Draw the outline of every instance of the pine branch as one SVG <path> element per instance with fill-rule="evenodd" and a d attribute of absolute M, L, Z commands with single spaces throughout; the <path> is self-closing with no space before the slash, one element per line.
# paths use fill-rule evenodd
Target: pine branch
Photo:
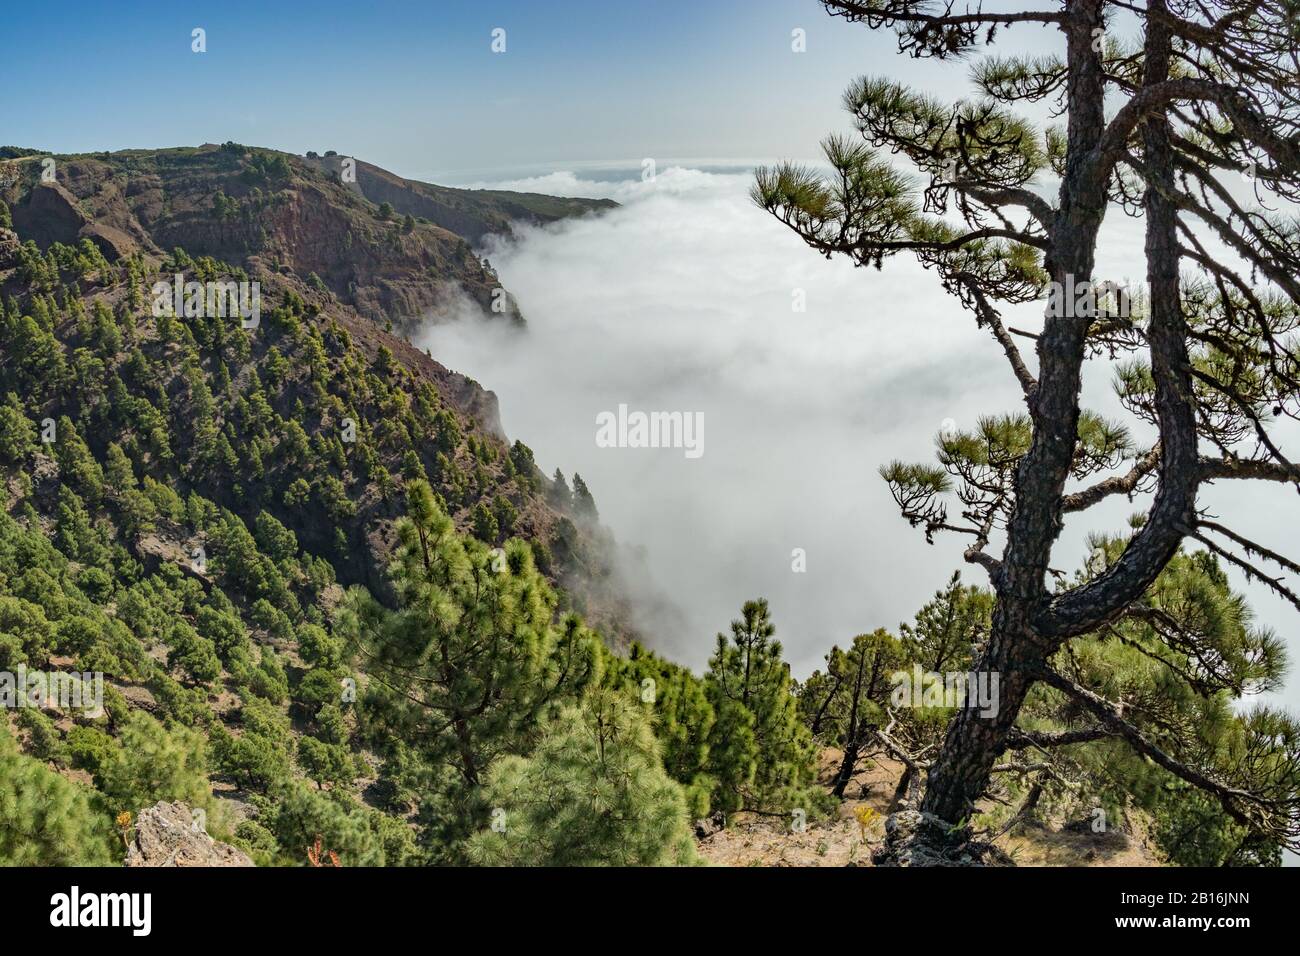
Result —
<path fill-rule="evenodd" d="M 1147 738 L 1122 716 L 1122 707 L 1071 681 L 1049 668 L 1043 666 L 1038 673 L 1039 679 L 1061 691 L 1085 709 L 1101 720 L 1103 726 L 1114 735 L 1122 738 L 1137 751 L 1177 777 L 1218 798 L 1225 812 L 1243 826 L 1254 827 L 1259 824 L 1258 816 L 1247 811 L 1249 807 L 1258 807 L 1264 802 L 1248 791 L 1225 785 L 1207 774 L 1176 759 Z"/>
<path fill-rule="evenodd" d="M 1159 442 L 1154 447 L 1136 460 L 1128 472 L 1123 475 L 1110 477 L 1078 492 L 1065 495 L 1062 499 L 1062 511 L 1068 513 L 1084 510 L 1115 494 L 1132 494 L 1137 490 L 1143 479 L 1150 475 L 1160 460 L 1161 452 Z"/>
<path fill-rule="evenodd" d="M 1201 458 L 1199 464 L 1202 480 L 1228 479 L 1249 479 L 1288 483 L 1300 483 L 1300 470 L 1293 466 L 1265 460 L 1230 458 Z"/>
<path fill-rule="evenodd" d="M 1019 728 L 1013 728 L 1008 737 L 1006 747 L 1009 751 L 1033 748 L 1044 749 L 1090 742 L 1115 736 L 1114 731 L 1099 725 L 1080 729 L 1060 731 L 1026 731 Z"/>

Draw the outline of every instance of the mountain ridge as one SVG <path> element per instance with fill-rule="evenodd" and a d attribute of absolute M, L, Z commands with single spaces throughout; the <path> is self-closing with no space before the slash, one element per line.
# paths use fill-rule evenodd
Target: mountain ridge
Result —
<path fill-rule="evenodd" d="M 474 247 L 489 235 L 510 235 L 515 222 L 542 224 L 614 208 L 610 200 L 563 199 L 532 194 L 454 189 L 406 179 L 370 163 L 355 161 L 355 182 L 345 178 L 341 155 L 303 156 L 227 142 L 222 145 L 59 155 L 27 155 L 0 160 L 0 196 L 10 203 L 15 230 L 45 251 L 55 242 L 70 245 L 88 237 L 112 263 L 137 251 L 155 258 L 180 245 L 190 253 L 247 266 L 254 259 L 271 271 L 289 270 L 326 289 L 341 301 L 380 324 L 408 328 L 463 293 L 489 315 L 523 321 L 516 302 Z"/>

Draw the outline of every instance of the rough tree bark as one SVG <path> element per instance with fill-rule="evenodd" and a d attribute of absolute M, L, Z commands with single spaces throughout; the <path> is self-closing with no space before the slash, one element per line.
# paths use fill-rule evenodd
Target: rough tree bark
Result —
<path fill-rule="evenodd" d="M 973 670 L 1000 674 L 1001 685 L 998 715 L 990 721 L 972 707 L 961 711 L 950 727 L 941 752 L 930 771 L 922 809 L 950 822 L 965 819 L 987 786 L 990 772 L 1033 682 L 1032 675 L 1057 646 L 1037 632 L 1032 622 L 1048 602 L 1045 581 L 1052 548 L 1062 528 L 1061 500 L 1075 449 L 1087 317 L 1066 314 L 1049 317 L 1038 341 L 1039 377 L 1028 404 L 1035 425 L 1032 445 L 1017 468 L 1015 505 L 1008 526 L 1006 547 L 993 583 L 997 596 L 990 639 Z M 1103 69 L 1092 31 L 1102 26 L 1100 0 L 1070 3 L 1072 17 L 1062 25 L 1067 42 L 1068 161 L 1046 255 L 1048 275 L 1063 287 L 1070 276 L 1075 284 L 1092 279 L 1097 238 L 1107 207 L 1106 181 L 1095 154 L 1105 129 Z"/>

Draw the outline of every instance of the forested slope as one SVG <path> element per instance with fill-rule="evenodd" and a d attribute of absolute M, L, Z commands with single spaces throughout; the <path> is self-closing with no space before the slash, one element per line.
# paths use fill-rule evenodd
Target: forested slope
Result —
<path fill-rule="evenodd" d="M 756 815 L 800 835 L 825 824 L 875 759 L 906 764 L 882 806 L 894 810 L 909 800 L 959 703 L 942 695 L 898 698 L 899 673 L 965 674 L 989 635 L 992 596 L 955 579 L 896 634 L 879 628 L 829 650 L 826 669 L 794 681 L 763 599 L 746 602 L 699 676 L 636 643 L 586 484 L 542 476 L 527 445 L 502 437 L 493 396 L 386 330 L 403 313 L 361 311 L 371 293 L 299 271 L 322 254 L 274 213 L 268 246 L 245 245 L 252 214 L 222 186 L 280 168 L 276 155 L 233 147 L 198 150 L 193 182 L 173 175 L 146 205 L 134 177 L 95 179 L 98 160 L 72 160 L 47 184 L 35 159 L 17 163 L 0 211 L 0 675 L 58 673 L 103 686 L 101 706 L 75 705 L 44 692 L 4 703 L 0 743 L 0 863 L 120 863 L 141 810 L 167 800 L 190 806 L 199 825 L 265 864 L 683 864 L 699 862 L 689 821 Z M 1146 598 L 1152 609 L 1197 629 L 1201 643 L 1175 652 L 1159 646 L 1157 630 L 1134 623 L 1085 636 L 1059 661 L 1080 681 L 1127 701 L 1126 719 L 1228 770 L 1246 760 L 1272 763 L 1279 788 L 1290 787 L 1289 766 L 1275 753 L 1254 751 L 1248 731 L 1292 726 L 1266 710 L 1237 716 L 1233 698 L 1278 685 L 1285 658 L 1277 638 L 1258 627 L 1212 555 L 1178 554 Z M 971 838 L 993 843 L 1031 824 L 1143 818 L 1172 863 L 1276 863 L 1278 843 L 1140 755 L 1050 687 L 1031 694 Z M 401 257 L 441 242 L 433 224 L 405 223 L 342 188 L 340 234 L 399 248 L 379 268 L 410 281 L 394 308 L 432 296 Z M 184 289 L 257 283 L 256 316 L 211 308 Z M 314 172 L 272 204 L 302 211 L 301 194 L 334 195 L 328 175 Z M 1197 679 L 1209 665 L 1232 678 L 1232 692 Z M 197 236 L 198 249 L 156 247 L 162 237 Z M 838 767 L 818 781 L 818 757 L 834 749 Z M 1095 554 L 1114 554 L 1124 542 L 1098 538 Z"/>

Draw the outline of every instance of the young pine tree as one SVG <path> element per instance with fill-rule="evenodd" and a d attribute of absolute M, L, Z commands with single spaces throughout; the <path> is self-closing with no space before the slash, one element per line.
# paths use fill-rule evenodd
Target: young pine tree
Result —
<path fill-rule="evenodd" d="M 570 705 L 548 724 L 535 750 L 528 756 L 503 756 L 489 770 L 485 799 L 491 809 L 491 824 L 474 835 L 469 842 L 469 858 L 479 864 L 526 866 L 640 866 L 692 864 L 698 862 L 688 822 L 687 803 L 681 788 L 662 768 L 659 744 L 644 713 L 622 692 L 597 689 L 580 705 Z"/>
<path fill-rule="evenodd" d="M 960 571 L 954 573 L 945 588 L 936 592 L 934 598 L 918 611 L 912 624 L 902 624 L 901 629 L 902 644 L 909 661 L 919 664 L 923 670 L 938 673 L 968 669 L 975 649 L 989 634 L 993 604 L 992 594 L 985 589 L 961 584 Z"/>
<path fill-rule="evenodd" d="M 788 664 L 781 659 L 781 643 L 772 639 L 775 632 L 765 599 L 744 602 L 741 618 L 732 622 L 730 639 L 720 633 L 706 676 L 706 687 L 717 718 L 710 740 L 711 773 L 718 779 L 717 806 L 727 812 L 743 809 L 769 810 L 790 808 L 806 802 L 808 786 L 814 778 L 814 749 L 809 731 L 800 720 Z"/>
<path fill-rule="evenodd" d="M 661 745 L 664 768 L 670 776 L 685 787 L 691 817 L 695 819 L 707 816 L 716 781 L 709 773 L 709 743 L 715 717 L 704 683 L 686 668 L 666 660 L 634 643 L 626 658 L 610 656 L 603 685 L 620 689 L 639 699 L 651 718 L 655 734 Z"/>

